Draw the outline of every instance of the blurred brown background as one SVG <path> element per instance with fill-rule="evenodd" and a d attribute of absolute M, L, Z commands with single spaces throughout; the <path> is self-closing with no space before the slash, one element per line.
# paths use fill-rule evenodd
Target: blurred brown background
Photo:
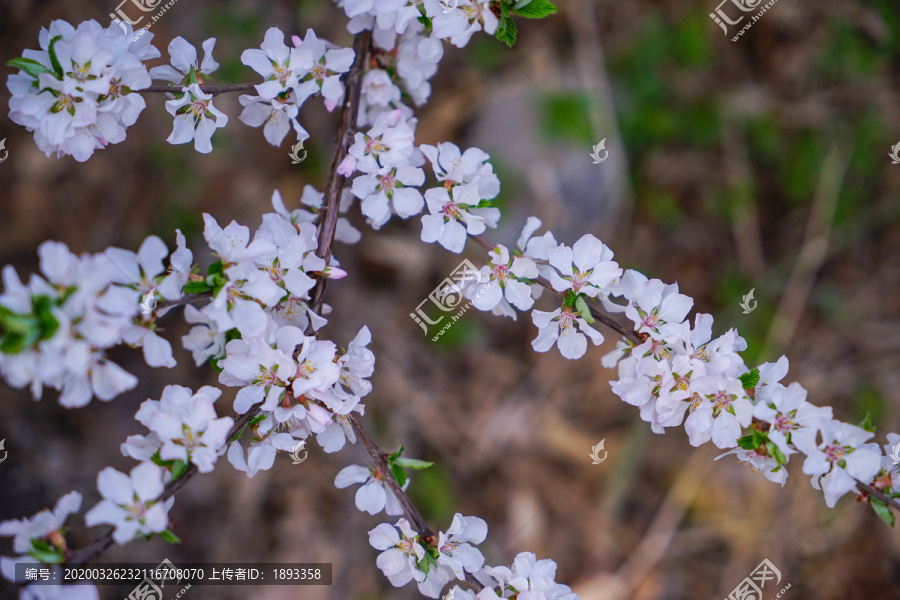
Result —
<path fill-rule="evenodd" d="M 858 423 L 868 410 L 879 427 L 877 442 L 898 426 L 900 354 L 900 169 L 886 155 L 900 137 L 900 16 L 891 0 L 776 3 L 736 44 L 709 17 L 716 0 L 636 2 L 561 0 L 559 14 L 538 22 L 519 21 L 519 42 L 513 50 L 481 34 L 463 51 L 447 45 L 429 104 L 419 110 L 418 143 L 450 141 L 487 150 L 502 181 L 503 220 L 490 239 L 512 245 L 527 215 L 536 214 L 566 243 L 593 232 L 613 248 L 620 263 L 681 286 L 699 310 L 716 314 L 718 332 L 737 326 L 749 343 L 748 365 L 789 355 L 792 381 L 802 382 L 814 403 L 833 405 L 836 417 Z M 366 229 L 355 208 L 352 217 L 365 233 L 360 245 L 335 249 L 350 277 L 327 286 L 334 313 L 324 334 L 345 345 L 364 323 L 372 329 L 378 368 L 365 420 L 384 450 L 403 442 L 408 455 L 437 462 L 412 478 L 411 495 L 435 528 L 446 529 L 455 511 L 484 517 L 491 529 L 483 549 L 490 564 L 504 564 L 526 549 L 559 562 L 558 577 L 587 600 L 722 599 L 766 557 L 783 573 L 781 586 L 766 587 L 766 600 L 790 582 L 785 598 L 900 598 L 899 536 L 849 495 L 829 510 L 795 458 L 783 489 L 708 447 L 693 449 L 680 428 L 659 437 L 611 392 L 599 358 L 614 345 L 614 336 L 576 363 L 530 350 L 536 331 L 526 314 L 515 323 L 471 310 L 436 344 L 407 316 L 461 259 L 419 240 L 419 220 L 393 221 L 379 235 Z M 232 121 L 214 136 L 211 156 L 164 142 L 172 123 L 159 96 L 148 97 L 148 107 L 123 143 L 98 152 L 85 164 L 42 156 L 28 133 L 3 116 L 0 129 L 10 156 L 0 167 L 0 261 L 26 274 L 37 269 L 36 248 L 45 239 L 65 241 L 75 252 L 97 252 L 110 245 L 136 249 L 145 235 L 157 233 L 172 247 L 177 226 L 200 251 L 203 211 L 256 228 L 275 188 L 292 208 L 307 182 L 321 189 L 333 146 L 335 117 L 311 100 L 300 116 L 310 133 L 307 161 L 291 166 L 288 141 L 278 149 L 238 121 L 237 96 L 215 99 Z M 359 600 L 418 598 L 414 585 L 395 591 L 376 568 L 366 532 L 384 519 L 355 511 L 352 490 L 336 490 L 331 483 L 340 467 L 366 459 L 360 446 L 327 456 L 312 443 L 308 460 L 295 467 L 286 455 L 251 481 L 224 462 L 212 475 L 199 477 L 178 495 L 171 515 L 184 544 L 171 548 L 159 539 L 115 548 L 103 560 L 133 562 L 285 561 L 334 562 L 333 587 L 191 588 L 190 599 Z M 209 368 L 197 370 L 177 340 L 186 328 L 172 317 L 166 327 L 180 364 L 172 370 L 149 370 L 136 351 L 120 347 L 112 356 L 142 380 L 139 388 L 112 401 L 73 411 L 60 408 L 52 391 L 35 404 L 26 392 L 0 385 L 0 432 L 10 456 L 0 467 L 0 519 L 30 515 L 73 488 L 85 494 L 84 511 L 96 502 L 95 473 L 108 464 L 127 472 L 135 463 L 117 450 L 127 435 L 145 431 L 132 417 L 141 402 L 172 382 L 196 387 L 216 380 Z M 258 46 L 269 25 L 302 35 L 311 26 L 322 37 L 349 46 L 344 14 L 326 0 L 268 2 L 179 0 L 151 30 L 160 51 L 178 34 L 195 44 L 216 35 L 217 83 L 255 82 L 257 75 L 238 61 L 243 48 Z M 37 45 L 38 31 L 53 19 L 105 21 L 115 2 L 3 0 L 0 4 L 0 45 L 4 62 Z M 602 165 L 591 165 L 590 146 L 605 138 L 610 155 Z M 608 461 L 591 466 L 590 447 L 605 438 Z M 754 287 L 759 308 L 745 316 L 737 304 Z M 98 534 L 75 526 L 70 538 L 80 545 Z M 234 391 L 227 390 L 217 408 L 226 415 Z M 127 591 L 101 588 L 103 599 L 125 597 Z M 483 253 L 468 247 L 465 257 L 482 262 Z"/>

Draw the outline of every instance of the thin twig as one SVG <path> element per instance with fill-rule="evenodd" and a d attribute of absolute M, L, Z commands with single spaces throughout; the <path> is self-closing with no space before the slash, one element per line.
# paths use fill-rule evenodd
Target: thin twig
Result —
<path fill-rule="evenodd" d="M 354 41 L 355 60 L 348 74 L 345 89 L 347 90 L 342 111 L 342 116 L 330 170 L 330 176 L 322 209 L 318 214 L 319 228 L 317 255 L 329 262 L 331 255 L 333 242 L 340 209 L 340 202 L 346 178 L 338 172 L 338 168 L 347 155 L 354 138 L 361 93 L 361 84 L 370 51 L 371 41 L 371 31 L 365 30 L 357 35 Z M 311 294 L 310 306 L 315 312 L 320 308 L 327 280 L 323 277 L 317 283 Z"/>
<path fill-rule="evenodd" d="M 95 560 L 113 545 L 112 530 L 87 545 L 74 551 L 69 557 L 67 564 L 71 566 L 79 566 Z M 167 483 L 158 501 L 165 501 L 176 493 L 192 478 L 198 473 L 196 466 L 192 464 L 186 470 L 182 476 Z M 230 440 L 242 430 L 259 412 L 259 405 L 252 407 L 247 413 L 238 417 L 228 434 L 227 439 Z"/>
<path fill-rule="evenodd" d="M 886 503 L 892 508 L 900 512 L 900 502 L 896 499 L 888 496 L 882 492 L 863 482 L 857 479 L 856 481 L 860 489 L 870 496 L 873 496 Z"/>
<path fill-rule="evenodd" d="M 594 306 L 590 306 L 590 311 L 593 318 L 615 331 L 633 343 L 639 344 L 644 341 L 639 333 L 621 324 L 603 313 L 599 312 Z M 497 246 L 481 235 L 470 235 L 469 237 L 481 246 L 485 251 L 490 252 Z M 537 277 L 534 281 L 557 296 L 563 297 L 564 293 L 558 291 L 553 288 L 549 281 L 542 277 Z"/>
<path fill-rule="evenodd" d="M 255 90 L 255 84 L 247 83 L 245 84 L 233 84 L 217 86 L 200 86 L 201 91 L 214 96 L 223 93 Z M 138 90 L 132 90 L 137 92 L 160 93 L 182 93 L 182 88 L 178 86 L 172 86 L 168 85 L 164 86 L 151 86 Z"/>

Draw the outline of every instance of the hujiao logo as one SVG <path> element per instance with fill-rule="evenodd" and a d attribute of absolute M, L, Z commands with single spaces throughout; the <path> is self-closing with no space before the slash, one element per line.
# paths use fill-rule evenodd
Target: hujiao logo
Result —
<path fill-rule="evenodd" d="M 116 8 L 114 12 L 109 15 L 112 20 L 120 25 L 124 30 L 124 21 L 132 25 L 136 25 L 145 18 L 143 15 L 138 16 L 136 20 L 132 20 L 128 14 L 123 10 L 122 6 L 131 2 L 136 8 L 145 13 L 153 11 L 161 4 L 162 0 L 123 0 Z"/>
<path fill-rule="evenodd" d="M 762 2 L 762 0 L 723 0 L 717 7 L 715 13 L 710 13 L 710 17 L 722 28 L 725 35 L 728 35 L 728 30 L 726 24 L 731 25 L 736 25 L 746 18 L 742 15 L 734 21 L 724 11 L 722 6 L 731 3 L 741 11 L 745 13 L 756 10 Z"/>

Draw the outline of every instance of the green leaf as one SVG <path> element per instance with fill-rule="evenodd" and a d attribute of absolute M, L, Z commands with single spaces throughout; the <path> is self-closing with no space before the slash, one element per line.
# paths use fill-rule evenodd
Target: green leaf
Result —
<path fill-rule="evenodd" d="M 510 48 L 515 44 L 517 36 L 517 28 L 513 19 L 508 16 L 501 16 L 499 25 L 494 36 L 499 40 L 506 43 Z"/>
<path fill-rule="evenodd" d="M 34 326 L 25 331 L 8 331 L 4 336 L 2 342 L 0 342 L 0 353 L 7 354 L 17 354 L 35 345 L 40 338 L 40 329 L 36 322 Z"/>
<path fill-rule="evenodd" d="M 60 64 L 55 52 L 54 45 L 63 37 L 60 35 L 53 37 L 49 45 L 48 52 L 53 70 L 60 79 L 63 77 L 64 73 L 62 66 Z"/>
<path fill-rule="evenodd" d="M 408 478 L 406 473 L 404 469 L 399 465 L 395 464 L 390 464 L 390 470 L 392 474 L 401 488 L 404 486 Z"/>
<path fill-rule="evenodd" d="M 209 265 L 207 271 L 207 275 L 211 275 L 223 272 L 224 266 L 223 262 L 220 260 L 218 260 Z"/>
<path fill-rule="evenodd" d="M 167 542 L 171 544 L 181 544 L 181 539 L 169 529 L 166 529 L 158 534 L 161 537 Z"/>
<path fill-rule="evenodd" d="M 745 450 L 753 450 L 757 447 L 754 443 L 752 435 L 747 435 L 739 438 L 738 443 L 739 447 Z"/>
<path fill-rule="evenodd" d="M 756 429 L 753 429 L 752 434 L 753 445 L 752 448 L 757 448 L 769 440 L 768 439 L 766 434 Z"/>
<path fill-rule="evenodd" d="M 878 498 L 870 497 L 870 503 L 875 513 L 886 523 L 893 528 L 895 519 L 893 513 L 887 504 Z"/>
<path fill-rule="evenodd" d="M 779 465 L 786 464 L 787 460 L 785 456 L 779 448 L 771 441 L 766 441 L 766 447 L 772 457 L 775 458 Z"/>
<path fill-rule="evenodd" d="M 34 311 L 36 315 L 40 328 L 40 338 L 45 340 L 50 338 L 55 334 L 60 324 L 51 310 L 54 305 L 54 300 L 47 296 L 39 295 L 33 298 Z"/>
<path fill-rule="evenodd" d="M 868 410 L 864 419 L 857 425 L 866 431 L 872 433 L 876 431 L 876 427 L 873 423 L 871 416 L 871 414 Z"/>
<path fill-rule="evenodd" d="M 759 369 L 754 369 L 740 376 L 740 380 L 744 389 L 751 389 L 756 387 L 759 382 L 760 378 Z"/>
<path fill-rule="evenodd" d="M 184 292 L 188 294 L 192 294 L 205 293 L 211 289 L 209 285 L 204 281 L 189 281 L 184 287 Z"/>
<path fill-rule="evenodd" d="M 404 450 L 404 445 L 403 447 L 402 442 L 399 446 L 398 450 L 390 454 L 387 459 L 388 463 L 391 467 L 397 459 L 401 455 Z"/>
<path fill-rule="evenodd" d="M 29 75 L 37 79 L 41 73 L 53 73 L 49 69 L 35 60 L 21 57 L 18 57 L 7 62 L 7 66 L 20 69 L 24 71 Z"/>
<path fill-rule="evenodd" d="M 395 464 L 405 468 L 409 468 L 417 470 L 422 470 L 431 467 L 434 463 L 417 459 L 407 458 L 398 458 L 394 461 Z"/>
<path fill-rule="evenodd" d="M 542 18 L 556 13 L 558 9 L 553 3 L 548 0 L 532 0 L 525 5 L 514 9 L 513 14 L 527 18 Z"/>
<path fill-rule="evenodd" d="M 173 481 L 181 477 L 186 471 L 189 464 L 179 459 L 172 460 L 172 469 L 171 467 L 172 479 Z"/>
<path fill-rule="evenodd" d="M 590 324 L 594 323 L 595 321 L 592 316 L 589 307 L 588 307 L 584 298 L 582 295 L 578 295 L 575 300 L 575 304 L 574 306 L 577 312 Z"/>
<path fill-rule="evenodd" d="M 261 422 L 266 418 L 266 414 L 259 414 L 254 417 L 249 421 L 249 425 L 253 426 Z"/>
<path fill-rule="evenodd" d="M 159 466 L 166 467 L 172 462 L 170 461 L 165 461 L 161 459 L 160 452 L 158 449 L 152 456 L 151 459 L 153 463 Z"/>
<path fill-rule="evenodd" d="M 28 550 L 28 554 L 32 556 L 41 562 L 48 564 L 62 564 L 65 560 L 64 553 L 60 550 L 52 546 L 43 540 L 37 539 L 32 539 L 32 547 Z"/>

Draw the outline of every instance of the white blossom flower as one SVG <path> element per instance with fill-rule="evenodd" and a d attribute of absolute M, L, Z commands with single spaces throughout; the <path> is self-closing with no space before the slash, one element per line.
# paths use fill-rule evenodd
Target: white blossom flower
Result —
<path fill-rule="evenodd" d="M 437 560 L 438 564 L 449 566 L 458 579 L 465 579 L 465 572 L 476 574 L 484 565 L 484 555 L 471 544 L 481 544 L 486 539 L 488 528 L 485 521 L 477 517 L 466 517 L 456 512 L 448 532 L 440 532 L 437 547 L 439 554 Z"/>
<path fill-rule="evenodd" d="M 529 284 L 522 281 L 537 278 L 539 274 L 536 264 L 530 258 L 511 256 L 508 249 L 502 245 L 498 245 L 489 253 L 490 259 L 490 265 L 481 268 L 481 280 L 472 286 L 470 294 L 473 299 L 472 303 L 477 309 L 485 311 L 492 310 L 504 299 L 510 304 L 523 311 L 531 309 L 534 302 Z M 515 320 L 515 312 L 512 315 Z"/>
<path fill-rule="evenodd" d="M 168 47 L 171 64 L 154 67 L 149 72 L 151 79 L 169 81 L 177 86 L 183 83 L 204 83 L 202 78 L 209 75 L 218 69 L 219 65 L 211 56 L 216 42 L 216 38 L 210 38 L 201 43 L 204 54 L 202 62 L 198 63 L 198 56 L 196 48 L 179 35 L 171 41 Z"/>
<path fill-rule="evenodd" d="M 850 491 L 856 491 L 856 481 L 869 482 L 881 468 L 882 458 L 880 447 L 873 443 L 864 443 L 874 435 L 860 427 L 834 420 L 823 423 L 821 430 L 821 443 L 810 442 L 807 438 L 799 437 L 793 441 L 807 457 L 803 465 L 803 473 L 813 476 L 811 482 L 815 489 L 822 489 L 828 507 L 833 508 L 839 498 Z"/>
<path fill-rule="evenodd" d="M 366 173 L 375 173 L 384 167 L 396 167 L 410 164 L 410 158 L 414 151 L 414 135 L 415 119 L 405 119 L 401 110 L 394 110 L 382 113 L 376 118 L 375 123 L 366 133 L 356 132 L 354 142 L 348 150 L 348 155 L 357 161 L 356 168 Z"/>
<path fill-rule="evenodd" d="M 234 423 L 230 417 L 217 418 L 213 403 L 221 394 L 221 390 L 208 386 L 203 386 L 194 395 L 189 388 L 170 384 L 164 388 L 159 401 L 147 400 L 141 405 L 136 418 L 156 434 L 161 441 L 160 456 L 162 460 L 178 460 L 196 465 L 201 474 L 213 471 L 218 451 L 225 446 L 228 433 Z"/>
<path fill-rule="evenodd" d="M 326 390 L 339 381 L 340 377 L 340 369 L 334 361 L 337 348 L 332 341 L 317 340 L 313 337 L 304 337 L 302 343 L 302 347 L 297 358 L 297 367 L 292 387 L 295 397 L 306 396 L 315 399 L 321 399 L 324 395 Z"/>
<path fill-rule="evenodd" d="M 297 343 L 294 334 L 300 332 L 298 328 L 284 327 L 278 333 L 278 340 L 275 349 L 258 336 L 248 340 L 236 339 L 229 341 L 226 346 L 226 357 L 219 363 L 222 369 L 219 380 L 223 385 L 236 386 L 243 386 L 235 398 L 234 407 L 239 414 L 244 414 L 254 405 L 262 402 L 261 410 L 272 411 L 277 406 L 296 372 L 296 365 L 292 357 L 293 350 Z"/>
<path fill-rule="evenodd" d="M 264 83 L 255 86 L 260 97 L 265 100 L 273 100 L 280 95 L 285 94 L 281 101 L 291 103 L 296 106 L 302 105 L 306 98 L 318 91 L 318 87 L 313 83 L 300 84 L 299 79 L 312 69 L 314 61 L 313 51 L 311 47 L 291 48 L 284 43 L 284 34 L 278 27 L 271 27 L 266 31 L 265 38 L 260 49 L 246 49 L 241 55 L 241 62 L 250 67 L 265 79 Z M 288 92 L 296 94 L 293 98 Z"/>
<path fill-rule="evenodd" d="M 486 34 L 494 35 L 499 24 L 499 19 L 493 14 L 489 0 L 458 0 L 457 8 L 448 12 L 433 8 L 433 5 L 438 4 L 436 0 L 426 0 L 425 5 L 429 15 L 433 17 L 433 25 L 434 35 L 441 39 L 449 39 L 451 44 L 459 48 L 465 47 L 474 33 L 483 30 Z"/>
<path fill-rule="evenodd" d="M 717 376 L 701 378 L 690 382 L 690 389 L 695 393 L 690 406 L 690 414 L 684 423 L 690 442 L 694 446 L 700 446 L 711 439 L 717 447 L 725 449 L 735 447 L 741 434 L 741 428 L 749 425 L 752 419 L 753 405 L 738 379 Z"/>
<path fill-rule="evenodd" d="M 29 518 L 10 520 L 0 522 L 0 536 L 13 537 L 13 552 L 24 554 L 28 552 L 31 547 L 33 539 L 43 539 L 55 534 L 63 527 L 68 515 L 75 513 L 80 509 L 82 498 L 80 493 L 73 491 L 64 495 L 58 499 L 52 511 L 45 509 L 40 511 Z"/>
<path fill-rule="evenodd" d="M 600 345 L 603 341 L 603 335 L 588 324 L 586 320 L 571 311 L 559 308 L 551 312 L 540 311 L 536 309 L 532 311 L 532 320 L 539 330 L 538 336 L 532 341 L 532 348 L 538 352 L 545 352 L 555 345 L 559 348 L 561 354 L 565 357 L 573 360 L 582 357 L 587 349 L 587 337 L 596 345 Z"/>
<path fill-rule="evenodd" d="M 305 79 L 316 84 L 325 100 L 326 109 L 330 112 L 340 103 L 344 95 L 344 88 L 340 81 L 340 75 L 348 71 L 354 60 L 355 54 L 352 48 L 335 48 L 331 43 L 324 40 L 320 40 L 312 29 L 308 29 L 305 38 L 301 40 L 298 36 L 294 36 L 293 41 L 295 47 L 312 51 L 313 65 Z"/>
<path fill-rule="evenodd" d="M 339 386 L 336 386 L 336 391 L 341 387 L 345 389 L 351 394 L 359 397 L 363 397 L 369 394 L 373 386 L 367 379 L 374 373 L 375 355 L 368 347 L 371 342 L 371 333 L 367 326 L 363 326 L 354 338 L 348 345 L 347 351 L 338 358 L 336 363 L 340 370 L 339 381 Z"/>
<path fill-rule="evenodd" d="M 578 600 L 578 596 L 571 592 L 569 587 L 555 581 L 557 566 L 555 562 L 549 559 L 538 560 L 535 554 L 528 552 L 524 552 L 517 555 L 511 567 L 495 567 L 488 569 L 488 573 L 497 580 L 504 593 L 510 592 L 518 598 L 531 598 L 543 600 Z M 500 597 L 490 588 L 485 588 L 484 593 L 478 593 L 478 600 L 493 600 Z"/>
<path fill-rule="evenodd" d="M 296 444 L 296 440 L 290 434 L 277 431 L 277 422 L 271 416 L 267 416 L 257 424 L 251 426 L 253 433 L 250 438 L 250 444 L 246 459 L 240 441 L 235 441 L 230 444 L 227 453 L 227 457 L 235 469 L 246 473 L 249 478 L 254 477 L 259 471 L 271 469 L 278 451 L 292 451 Z"/>
<path fill-rule="evenodd" d="M 190 330 L 189 334 L 182 336 L 182 347 L 191 352 L 195 363 L 198 367 L 211 358 L 218 358 L 223 356 L 226 342 L 224 332 L 219 331 L 205 313 L 189 304 L 185 306 L 184 315 L 186 322 L 194 325 Z"/>
<path fill-rule="evenodd" d="M 420 213 L 425 203 L 421 193 L 416 188 L 425 182 L 424 170 L 410 166 L 399 167 L 383 167 L 373 173 L 359 176 L 354 179 L 352 185 L 352 193 L 361 200 L 361 211 L 368 219 L 374 229 L 380 229 L 390 218 L 393 214 L 405 219 Z"/>
<path fill-rule="evenodd" d="M 162 502 L 157 500 L 164 490 L 164 478 L 166 470 L 150 462 L 142 462 L 131 470 L 129 476 L 110 467 L 104 469 L 98 474 L 97 485 L 103 499 L 85 514 L 85 523 L 89 526 L 107 524 L 114 525 L 113 538 L 117 544 L 125 544 L 136 536 L 162 532 L 166 529 L 168 521 L 167 513 L 173 502 L 174 497 Z"/>
<path fill-rule="evenodd" d="M 403 508 L 398 499 L 377 472 L 366 466 L 351 465 L 342 469 L 335 478 L 334 485 L 340 490 L 355 484 L 362 484 L 355 494 L 355 504 L 358 510 L 374 515 L 384 510 L 387 515 L 394 516 L 403 514 Z M 404 491 L 409 483 L 408 479 L 403 487 Z"/>
<path fill-rule="evenodd" d="M 456 184 L 463 184 L 472 183 L 476 185 L 481 199 L 494 199 L 500 192 L 500 181 L 493 172 L 493 168 L 489 161 L 489 155 L 479 148 L 470 148 L 462 152 L 458 146 L 450 142 L 443 142 L 435 146 L 424 144 L 418 147 L 430 162 L 436 177 L 441 182 L 450 181 Z"/>
<path fill-rule="evenodd" d="M 166 141 L 174 145 L 181 144 L 193 141 L 195 150 L 201 153 L 208 153 L 212 151 L 211 137 L 217 128 L 225 127 L 229 118 L 212 104 L 213 95 L 204 93 L 196 82 L 182 88 L 182 97 L 167 101 L 166 106 L 167 111 L 175 117 L 172 132 Z"/>
<path fill-rule="evenodd" d="M 489 226 L 494 228 L 499 217 L 499 208 L 477 208 L 481 199 L 475 184 L 455 185 L 451 194 L 444 188 L 431 188 L 425 192 L 425 200 L 430 213 L 422 217 L 422 241 L 429 243 L 437 242 L 451 252 L 460 253 L 465 245 L 466 235 L 480 235 Z"/>
<path fill-rule="evenodd" d="M 593 298 L 606 291 L 615 280 L 622 275 L 622 270 L 616 262 L 612 260 L 613 252 L 604 244 L 591 234 L 585 234 L 571 248 L 562 244 L 548 250 L 550 264 L 558 270 L 559 274 L 551 273 L 550 281 L 554 289 L 559 292 L 570 290 L 577 294 L 582 293 Z"/>
<path fill-rule="evenodd" d="M 812 446 L 821 427 L 832 420 L 832 407 L 818 407 L 806 402 L 807 392 L 799 383 L 795 382 L 786 387 L 776 383 L 767 402 L 758 401 L 753 410 L 753 417 L 770 424 L 768 439 L 772 441 L 786 457 L 795 452 L 790 446 L 791 443 L 804 447 Z"/>
<path fill-rule="evenodd" d="M 424 558 L 425 550 L 418 540 L 418 535 L 410 526 L 406 519 L 400 518 L 395 527 L 384 522 L 368 532 L 370 545 L 381 552 L 376 560 L 376 564 L 388 579 L 394 587 L 402 587 L 415 578 L 416 582 L 425 581 L 425 574 L 417 568 L 418 562 Z"/>
<path fill-rule="evenodd" d="M 683 321 L 693 305 L 693 299 L 678 292 L 677 284 L 667 285 L 656 279 L 649 280 L 644 276 L 629 269 L 623 277 L 623 285 L 632 280 L 631 289 L 625 290 L 625 297 L 630 301 L 624 313 L 635 325 L 639 333 L 646 333 L 657 339 L 666 339 L 672 329 L 676 329 Z"/>

